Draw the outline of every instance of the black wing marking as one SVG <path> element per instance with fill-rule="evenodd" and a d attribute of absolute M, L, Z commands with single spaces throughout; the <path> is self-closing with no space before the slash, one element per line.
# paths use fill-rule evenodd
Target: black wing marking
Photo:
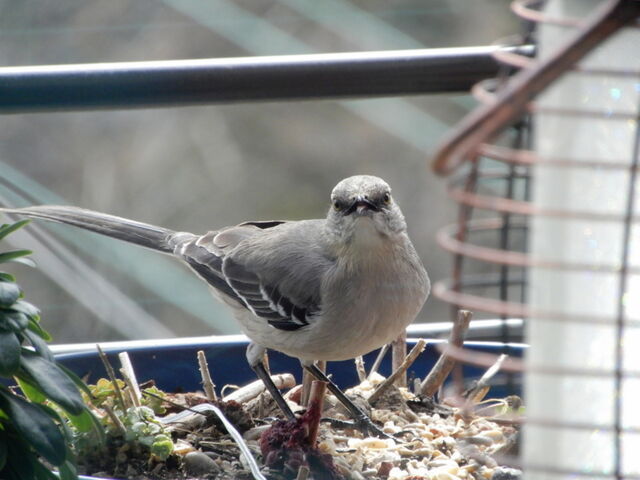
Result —
<path fill-rule="evenodd" d="M 216 289 L 242 304 L 242 301 L 226 281 L 222 272 L 222 258 L 204 247 L 199 245 L 194 241 L 189 241 L 180 245 L 178 248 L 180 256 L 185 260 L 190 267 L 194 270 L 208 283 Z"/>
<path fill-rule="evenodd" d="M 194 237 L 186 238 L 175 246 L 175 252 L 195 271 L 208 283 L 217 290 L 231 298 L 249 310 L 258 317 L 266 319 L 270 325 L 281 330 L 292 331 L 307 326 L 311 318 L 319 312 L 318 306 L 311 298 L 300 305 L 296 304 L 290 299 L 282 295 L 276 287 L 263 285 L 257 275 L 249 271 L 240 264 L 227 257 L 222 252 L 218 253 L 205 246 L 210 242 L 204 241 L 205 237 Z"/>
<path fill-rule="evenodd" d="M 223 274 L 228 284 L 243 301 L 246 307 L 257 316 L 267 319 L 269 324 L 278 329 L 292 331 L 307 326 L 311 318 L 319 313 L 319 307 L 310 297 L 301 305 L 297 304 L 280 293 L 277 287 L 263 284 L 255 273 L 249 271 L 241 264 L 227 257 L 223 263 Z"/>

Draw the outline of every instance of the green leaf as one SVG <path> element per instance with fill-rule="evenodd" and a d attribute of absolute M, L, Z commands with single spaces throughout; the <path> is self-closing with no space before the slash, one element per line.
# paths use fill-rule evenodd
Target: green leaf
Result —
<path fill-rule="evenodd" d="M 25 225 L 31 221 L 28 219 L 24 219 L 11 224 L 3 224 L 0 228 L 0 240 L 1 240 L 11 233 L 17 230 Z"/>
<path fill-rule="evenodd" d="M 68 415 L 70 422 L 75 426 L 78 431 L 83 432 L 87 432 L 93 429 L 95 424 L 92 418 L 91 412 L 86 408 L 83 412 L 78 415 Z"/>
<path fill-rule="evenodd" d="M 60 480 L 77 480 L 77 471 L 74 465 L 70 462 L 66 460 L 59 468 Z"/>
<path fill-rule="evenodd" d="M 33 378 L 38 387 L 53 401 L 72 414 L 77 415 L 81 413 L 85 405 L 79 392 L 72 380 L 54 363 L 50 362 L 31 351 L 23 348 L 20 362 L 25 371 L 29 373 Z"/>
<path fill-rule="evenodd" d="M 46 395 L 36 386 L 24 378 L 14 377 L 26 398 L 35 403 L 44 403 L 47 399 Z"/>
<path fill-rule="evenodd" d="M 39 355 L 44 358 L 51 362 L 55 361 L 54 357 L 46 342 L 37 334 L 27 329 L 22 332 L 23 334 L 29 341 Z"/>
<path fill-rule="evenodd" d="M 37 462 L 36 456 L 33 451 L 25 441 L 20 437 L 19 433 L 14 431 L 9 437 L 8 441 L 7 464 L 2 472 L 2 478 L 13 479 L 18 480 L 34 478 L 34 466 Z"/>
<path fill-rule="evenodd" d="M 9 377 L 16 373 L 20 365 L 20 361 L 21 347 L 20 342 L 17 336 L 14 332 L 4 332 L 0 331 L 0 376 Z"/>
<path fill-rule="evenodd" d="M 61 369 L 73 382 L 78 388 L 80 390 L 86 394 L 89 398 L 93 398 L 93 395 L 90 389 L 83 380 L 74 373 L 74 372 L 64 365 L 59 363 L 56 363 L 59 369 Z"/>
<path fill-rule="evenodd" d="M 3 470 L 7 461 L 8 449 L 8 437 L 6 432 L 4 429 L 0 429 L 0 473 Z"/>
<path fill-rule="evenodd" d="M 64 437 L 58 427 L 39 405 L 28 402 L 12 394 L 6 387 L 2 386 L 0 390 L 0 406 L 8 415 L 16 429 L 33 448 L 48 461 L 54 465 L 61 465 L 66 460 L 66 446 Z"/>
<path fill-rule="evenodd" d="M 20 297 L 21 293 L 21 289 L 17 284 L 10 282 L 6 282 L 2 281 L 4 282 L 0 282 L 0 306 L 5 307 L 9 307 L 13 305 Z"/>
<path fill-rule="evenodd" d="M 12 275 L 8 273 L 4 272 L 0 272 L 0 281 L 11 282 L 15 282 L 16 280 L 16 278 Z"/>
<path fill-rule="evenodd" d="M 15 261 L 15 260 L 32 254 L 32 251 L 28 250 L 15 250 L 11 251 L 0 253 L 0 263 L 3 263 L 11 261 Z"/>
<path fill-rule="evenodd" d="M 23 300 L 18 300 L 15 304 L 11 306 L 11 309 L 22 313 L 29 317 L 39 321 L 40 315 L 40 310 L 36 307 L 30 303 Z"/>
<path fill-rule="evenodd" d="M 24 314 L 20 312 L 9 310 L 0 311 L 0 324 L 2 325 L 2 329 L 6 330 L 10 330 L 16 332 L 20 332 L 28 327 L 29 323 L 29 318 Z"/>
<path fill-rule="evenodd" d="M 59 477 L 52 472 L 40 462 L 34 462 L 35 478 L 37 480 L 59 480 Z"/>
<path fill-rule="evenodd" d="M 10 260 L 15 263 L 19 263 L 30 267 L 32 268 L 36 268 L 37 266 L 34 260 L 29 257 L 23 256 L 25 257 L 14 258 L 16 259 Z"/>
<path fill-rule="evenodd" d="M 36 334 L 44 340 L 49 342 L 52 338 L 50 334 L 45 330 L 41 327 L 37 320 L 33 319 L 35 318 L 30 318 L 29 322 L 28 329 Z"/>

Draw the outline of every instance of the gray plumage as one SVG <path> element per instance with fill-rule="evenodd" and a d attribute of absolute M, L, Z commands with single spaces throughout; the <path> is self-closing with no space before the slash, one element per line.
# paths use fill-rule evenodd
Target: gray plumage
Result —
<path fill-rule="evenodd" d="M 247 353 L 253 367 L 261 360 L 264 348 L 271 348 L 298 358 L 307 366 L 314 360 L 344 360 L 366 353 L 394 339 L 418 314 L 429 293 L 429 278 L 407 235 L 403 215 L 391 196 L 390 188 L 383 180 L 372 176 L 354 176 L 341 181 L 331 193 L 331 207 L 325 219 L 296 221 L 249 222 L 200 235 L 174 231 L 122 218 L 73 207 L 45 206 L 1 210 L 5 212 L 69 224 L 176 256 L 185 262 L 211 286 L 216 296 L 230 306 L 243 331 L 255 344 Z"/>

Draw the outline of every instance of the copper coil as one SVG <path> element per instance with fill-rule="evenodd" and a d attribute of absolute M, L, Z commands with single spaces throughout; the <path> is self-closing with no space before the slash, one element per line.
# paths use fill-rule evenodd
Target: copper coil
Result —
<path fill-rule="evenodd" d="M 585 26 L 584 20 L 576 18 L 564 17 L 558 17 L 547 15 L 532 7 L 535 5 L 540 5 L 545 3 L 545 1 L 537 0 L 514 0 L 511 4 L 511 10 L 518 16 L 526 20 L 538 23 L 544 23 L 567 27 L 580 28 Z M 637 21 L 629 26 L 637 27 L 640 26 Z"/>
<path fill-rule="evenodd" d="M 508 198 L 498 197 L 474 193 L 452 183 L 449 188 L 448 193 L 451 198 L 460 204 L 476 208 L 504 213 L 527 216 L 540 216 L 571 219 L 589 220 L 607 222 L 622 222 L 626 218 L 624 214 L 618 214 L 602 212 L 569 210 L 537 207 L 527 201 L 516 200 Z M 636 222 L 640 221 L 640 216 L 632 214 L 631 221 Z"/>
<path fill-rule="evenodd" d="M 478 155 L 500 161 L 504 163 L 527 166 L 535 165 L 539 167 L 576 168 L 608 170 L 624 170 L 628 171 L 640 169 L 640 167 L 636 167 L 628 161 L 618 160 L 608 161 L 592 159 L 583 159 L 577 160 L 565 158 L 555 158 L 543 157 L 530 150 L 512 148 L 504 146 L 483 143 L 479 146 Z"/>
<path fill-rule="evenodd" d="M 459 231 L 459 224 L 451 224 L 440 229 L 437 234 L 438 244 L 444 249 L 452 253 L 489 263 L 519 267 L 532 267 L 564 271 L 587 271 L 595 273 L 620 273 L 621 269 L 619 265 L 565 262 L 536 258 L 524 253 L 509 250 L 479 246 L 455 238 Z M 468 222 L 466 226 L 467 230 L 478 231 L 498 230 L 505 224 L 499 217 Z M 627 274 L 640 274 L 640 267 L 627 266 Z"/>
<path fill-rule="evenodd" d="M 633 112 L 616 112 L 605 110 L 596 110 L 573 108 L 542 106 L 534 101 L 530 101 L 524 107 L 526 113 L 546 113 L 560 116 L 577 117 L 604 118 L 614 120 L 637 120 L 637 115 Z M 492 104 L 497 101 L 497 97 L 494 91 L 497 87 L 495 84 L 500 80 L 492 79 L 488 79 L 477 83 L 472 87 L 471 92 L 474 97 L 480 102 L 486 104 Z M 640 71 L 636 74 L 640 75 Z"/>
<path fill-rule="evenodd" d="M 530 69 L 536 66 L 536 59 L 524 53 L 520 53 L 518 47 L 526 47 L 516 42 L 516 38 L 509 37 L 493 44 L 497 47 L 491 54 L 498 63 L 517 69 Z M 574 65 L 569 70 L 580 74 L 597 76 L 598 75 L 614 76 L 631 78 L 640 77 L 640 71 L 636 70 L 631 70 L 596 67 L 587 67 L 580 65 Z"/>
<path fill-rule="evenodd" d="M 462 292 L 456 281 L 448 279 L 435 282 L 432 288 L 432 294 L 437 298 L 447 303 L 469 310 L 491 313 L 501 317 L 533 318 L 537 321 L 546 321 L 568 323 L 585 324 L 597 326 L 613 327 L 611 316 L 601 316 L 580 314 L 579 316 L 562 312 L 554 312 L 539 310 L 534 310 L 524 304 L 517 302 L 499 300 Z M 625 318 L 624 326 L 630 328 L 640 328 L 640 319 Z M 493 355 L 494 361 L 497 357 Z"/>
<path fill-rule="evenodd" d="M 454 359 L 462 363 L 488 368 L 495 364 L 498 355 L 490 353 L 482 352 L 465 347 L 460 347 L 446 343 L 436 345 L 436 349 L 442 354 Z M 597 378 L 611 378 L 613 369 L 578 367 L 560 367 L 538 366 L 529 364 L 526 368 L 526 372 L 552 376 L 562 376 Z M 507 357 L 501 365 L 500 370 L 510 372 L 525 372 L 524 360 L 517 358 Z M 622 372 L 625 378 L 635 379 L 640 378 L 640 370 L 626 370 Z"/>

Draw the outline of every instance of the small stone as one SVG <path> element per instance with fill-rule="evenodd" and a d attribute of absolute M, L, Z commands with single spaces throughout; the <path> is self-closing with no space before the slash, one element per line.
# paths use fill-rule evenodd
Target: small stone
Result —
<path fill-rule="evenodd" d="M 492 476 L 491 475 L 491 480 L 522 480 L 522 471 L 517 469 L 504 467 L 496 467 Z"/>
<path fill-rule="evenodd" d="M 186 473 L 191 476 L 203 476 L 210 473 L 216 473 L 220 470 L 218 464 L 206 454 L 198 451 L 194 451 L 189 453 L 183 457 L 183 468 Z"/>

